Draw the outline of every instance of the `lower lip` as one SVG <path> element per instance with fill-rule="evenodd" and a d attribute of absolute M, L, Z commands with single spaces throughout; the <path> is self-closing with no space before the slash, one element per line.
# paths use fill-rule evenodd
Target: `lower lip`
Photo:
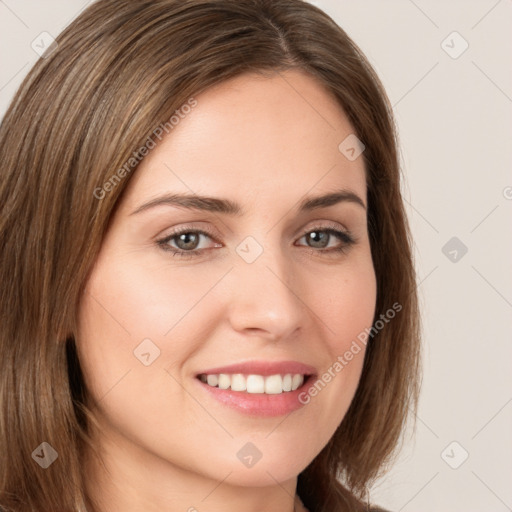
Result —
<path fill-rule="evenodd" d="M 289 414 L 299 409 L 305 405 L 299 399 L 299 395 L 305 391 L 313 376 L 310 376 L 304 380 L 303 385 L 294 391 L 284 392 L 277 394 L 250 393 L 233 391 L 229 389 L 221 389 L 217 387 L 212 387 L 196 378 L 199 385 L 214 398 L 225 405 L 245 414 L 252 416 L 265 417 L 275 417 Z"/>

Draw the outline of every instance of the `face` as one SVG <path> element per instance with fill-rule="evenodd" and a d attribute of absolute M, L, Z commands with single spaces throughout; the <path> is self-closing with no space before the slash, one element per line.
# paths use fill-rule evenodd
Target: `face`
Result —
<path fill-rule="evenodd" d="M 348 160 L 337 146 L 354 131 L 339 105 L 318 82 L 300 71 L 289 71 L 267 78 L 252 73 L 238 77 L 194 97 L 197 103 L 144 159 L 135 172 L 112 219 L 81 302 L 76 338 L 78 353 L 94 411 L 102 427 L 98 440 L 121 448 L 127 466 L 152 468 L 154 475 L 176 471 L 216 481 L 229 474 L 229 483 L 246 486 L 269 485 L 269 473 L 278 483 L 296 477 L 325 446 L 343 419 L 358 385 L 365 349 L 351 350 L 358 335 L 371 326 L 375 310 L 376 283 L 367 230 L 365 167 L 362 157 Z"/>

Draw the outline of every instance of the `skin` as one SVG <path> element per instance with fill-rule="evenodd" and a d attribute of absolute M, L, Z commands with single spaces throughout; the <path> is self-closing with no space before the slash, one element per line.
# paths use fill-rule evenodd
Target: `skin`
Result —
<path fill-rule="evenodd" d="M 336 100 L 309 75 L 295 69 L 268 78 L 247 73 L 196 96 L 197 106 L 146 156 L 133 176 L 113 217 L 89 279 L 80 306 L 77 345 L 84 376 L 101 430 L 92 429 L 105 465 L 90 456 L 87 463 L 87 486 L 104 511 L 246 511 L 293 512 L 297 476 L 326 445 L 342 420 L 356 391 L 365 354 L 363 349 L 307 405 L 285 417 L 249 417 L 216 401 L 199 387 L 194 375 L 204 369 L 250 360 L 294 360 L 315 366 L 321 376 L 366 328 L 371 326 L 375 310 L 376 282 L 366 224 L 366 209 L 352 201 L 298 214 L 297 203 L 304 198 L 346 189 L 358 195 L 366 206 L 364 158 L 349 161 L 337 147 L 354 130 Z M 234 200 L 244 209 L 241 217 L 162 205 L 132 215 L 139 206 L 166 193 L 192 193 Z M 201 237 L 196 256 L 179 258 L 156 243 L 182 226 L 193 229 L 210 229 L 214 237 Z M 331 227 L 350 232 L 356 241 L 343 252 L 324 252 L 345 242 L 331 235 L 326 249 L 312 244 L 310 232 Z M 146 367 L 132 353 L 147 337 L 160 349 L 160 356 Z M 263 253 L 249 265 L 235 249 L 249 235 L 262 246 Z M 252 442 L 263 456 L 252 468 L 246 468 L 235 455 L 248 442 Z M 167 244 L 179 251 L 176 238 Z"/>

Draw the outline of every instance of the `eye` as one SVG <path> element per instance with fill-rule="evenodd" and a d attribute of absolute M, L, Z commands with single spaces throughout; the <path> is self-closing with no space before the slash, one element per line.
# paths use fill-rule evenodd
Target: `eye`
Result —
<path fill-rule="evenodd" d="M 205 251 L 213 247 L 222 247 L 222 244 L 218 243 L 212 234 L 204 230 L 195 229 L 184 227 L 157 241 L 157 243 L 163 250 L 171 252 L 174 256 L 188 258 L 199 256 Z M 306 231 L 298 241 L 305 239 L 307 247 L 314 253 L 342 253 L 355 243 L 355 239 L 347 232 L 331 227 L 319 227 Z M 206 240 L 204 239 L 215 242 L 209 246 Z"/>
<path fill-rule="evenodd" d="M 172 253 L 176 256 L 183 256 L 188 257 L 197 255 L 209 247 L 200 247 L 205 238 L 212 240 L 213 236 L 209 233 L 205 231 L 196 229 L 184 228 L 180 230 L 172 233 L 163 239 L 157 241 L 158 245 L 163 249 Z M 222 245 L 218 243 L 214 246 L 221 247 Z"/>
<path fill-rule="evenodd" d="M 313 249 L 318 249 L 320 250 L 315 252 L 329 252 L 333 251 L 340 252 L 346 251 L 349 247 L 355 243 L 354 238 L 347 232 L 330 227 L 320 227 L 309 230 L 299 240 L 305 239 L 308 246 Z"/>

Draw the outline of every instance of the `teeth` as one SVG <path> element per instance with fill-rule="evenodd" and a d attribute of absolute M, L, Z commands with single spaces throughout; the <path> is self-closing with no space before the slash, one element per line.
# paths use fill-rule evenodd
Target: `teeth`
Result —
<path fill-rule="evenodd" d="M 279 394 L 283 392 L 283 388 L 282 379 L 281 375 L 275 375 L 265 378 L 265 386 L 264 392 L 267 394 Z"/>
<path fill-rule="evenodd" d="M 207 375 L 201 374 L 199 380 L 213 387 L 218 387 L 221 389 L 230 389 L 234 391 L 253 393 L 278 394 L 285 392 L 293 391 L 299 388 L 304 383 L 304 375 L 300 374 L 288 374 L 282 375 L 278 374 L 269 376 L 235 374 L 231 375 L 229 374 Z"/>
<path fill-rule="evenodd" d="M 286 374 L 283 379 L 283 391 L 291 391 L 292 387 L 292 377 L 290 374 Z"/>
<path fill-rule="evenodd" d="M 217 386 L 218 384 L 219 376 L 217 375 L 207 375 L 207 384 L 213 387 Z"/>
<path fill-rule="evenodd" d="M 249 375 L 246 380 L 247 390 L 248 393 L 264 393 L 265 389 L 265 380 L 263 376 L 255 375 Z"/>
<path fill-rule="evenodd" d="M 220 374 L 218 377 L 218 387 L 221 389 L 226 389 L 230 388 L 231 384 L 231 379 L 229 375 L 224 374 Z"/>
<path fill-rule="evenodd" d="M 292 380 L 292 390 L 295 390 L 302 385 L 303 381 L 303 376 L 298 374 L 294 374 Z"/>
<path fill-rule="evenodd" d="M 236 391 L 246 391 L 247 388 L 246 379 L 243 374 L 235 374 L 231 376 L 231 390 Z"/>

